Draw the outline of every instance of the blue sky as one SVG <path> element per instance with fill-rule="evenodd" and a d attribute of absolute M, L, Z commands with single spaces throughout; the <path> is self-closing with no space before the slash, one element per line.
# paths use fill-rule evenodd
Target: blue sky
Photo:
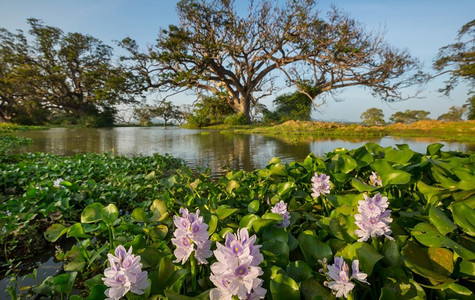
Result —
<path fill-rule="evenodd" d="M 67 32 L 77 32 L 86 33 L 98 38 L 107 44 L 114 46 L 114 42 L 128 36 L 135 38 L 142 47 L 154 43 L 159 28 L 172 24 L 177 23 L 175 8 L 177 1 L 164 0 L 0 0 L 0 26 L 11 31 L 18 29 L 27 30 L 26 19 L 32 17 L 43 20 L 45 24 L 58 27 Z M 455 41 L 456 35 L 461 26 L 474 18 L 475 0 L 456 0 L 452 1 L 436 0 L 338 0 L 319 0 L 320 11 L 326 12 L 332 3 L 342 9 L 374 31 L 384 30 L 387 43 L 402 49 L 407 49 L 424 64 L 426 71 L 431 71 L 431 66 L 439 48 Z M 412 99 L 395 103 L 387 103 L 373 97 L 362 88 L 349 88 L 338 94 L 336 100 L 329 98 L 321 111 L 313 114 L 314 119 L 360 121 L 360 114 L 369 108 L 376 107 L 383 109 L 386 119 L 395 112 L 410 109 L 423 109 L 431 112 L 430 117 L 435 118 L 448 110 L 450 106 L 464 104 L 467 98 L 468 86 L 461 85 L 447 98 L 436 91 L 442 86 L 445 78 L 441 77 L 427 85 L 420 95 L 421 99 Z M 193 98 L 185 96 L 173 99 L 179 103 L 191 103 Z M 263 100 L 266 105 L 271 106 L 272 98 Z"/>

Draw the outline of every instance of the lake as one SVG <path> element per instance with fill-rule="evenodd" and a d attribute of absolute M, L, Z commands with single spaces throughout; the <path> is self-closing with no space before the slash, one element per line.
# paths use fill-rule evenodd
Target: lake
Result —
<path fill-rule="evenodd" d="M 120 127 L 116 128 L 54 128 L 46 130 L 37 130 L 18 132 L 17 135 L 34 139 L 32 144 L 21 148 L 21 151 L 36 152 L 46 152 L 63 155 L 71 155 L 88 152 L 103 153 L 110 152 L 119 155 L 132 156 L 137 155 L 168 154 L 183 159 L 192 168 L 196 170 L 210 168 L 212 176 L 224 175 L 226 168 L 250 171 L 260 168 L 264 168 L 273 157 L 279 157 L 283 162 L 302 161 L 310 153 L 320 156 L 337 148 L 342 147 L 349 149 L 355 149 L 369 142 L 377 143 L 384 147 L 399 144 L 408 144 L 412 150 L 425 153 L 427 145 L 441 141 L 434 138 L 407 138 L 391 137 L 356 139 L 349 139 L 319 138 L 308 136 L 300 137 L 291 141 L 282 138 L 257 135 L 232 134 L 228 131 L 210 130 L 194 130 L 175 127 Z M 475 150 L 475 144 L 440 142 L 446 146 L 442 150 L 453 150 L 465 152 Z"/>

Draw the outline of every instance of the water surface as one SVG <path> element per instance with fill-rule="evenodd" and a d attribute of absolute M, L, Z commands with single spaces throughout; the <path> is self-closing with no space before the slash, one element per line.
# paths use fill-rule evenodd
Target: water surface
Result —
<path fill-rule="evenodd" d="M 210 168 L 213 175 L 220 175 L 224 173 L 226 168 L 250 171 L 260 168 L 264 168 L 273 157 L 279 157 L 283 162 L 302 161 L 310 153 L 320 156 L 339 147 L 350 149 L 358 148 L 368 142 L 377 143 L 384 147 L 399 144 L 408 144 L 412 150 L 425 153 L 427 145 L 440 141 L 433 138 L 406 138 L 390 137 L 344 140 L 329 138 L 301 137 L 297 140 L 287 140 L 277 137 L 269 137 L 261 135 L 254 135 L 234 134 L 226 131 L 212 130 L 193 130 L 174 127 L 165 128 L 161 127 L 121 127 L 117 128 L 54 128 L 46 130 L 35 130 L 16 133 L 33 139 L 33 143 L 22 148 L 21 151 L 36 152 L 46 152 L 63 155 L 71 155 L 88 152 L 103 153 L 110 152 L 119 155 L 132 156 L 136 155 L 169 154 L 185 160 L 189 166 L 195 169 L 201 169 Z M 475 150 L 475 144 L 442 142 L 445 146 L 443 150 L 454 150 L 466 152 Z"/>

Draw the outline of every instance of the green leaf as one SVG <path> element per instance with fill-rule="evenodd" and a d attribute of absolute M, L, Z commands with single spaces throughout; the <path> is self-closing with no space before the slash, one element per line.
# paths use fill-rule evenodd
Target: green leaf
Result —
<path fill-rule="evenodd" d="M 313 277 L 313 272 L 311 268 L 305 261 L 298 260 L 293 262 L 292 262 L 287 266 L 286 271 L 289 276 L 297 282 L 302 282 Z"/>
<path fill-rule="evenodd" d="M 91 278 L 86 280 L 84 283 L 87 288 L 91 290 L 94 286 L 103 284 L 102 278 L 105 276 L 102 274 L 97 274 L 97 275 Z"/>
<path fill-rule="evenodd" d="M 67 228 L 60 224 L 53 224 L 48 228 L 44 234 L 45 239 L 50 242 L 55 242 L 63 235 L 68 231 L 68 228 Z"/>
<path fill-rule="evenodd" d="M 179 293 L 189 271 L 188 269 L 181 269 L 173 272 L 167 281 L 166 286 L 169 290 Z"/>
<path fill-rule="evenodd" d="M 272 175 L 285 176 L 287 175 L 287 171 L 286 170 L 285 165 L 279 162 L 271 165 L 269 170 Z"/>
<path fill-rule="evenodd" d="M 264 256 L 267 263 L 271 265 L 275 265 L 283 268 L 287 266 L 289 262 L 289 249 L 288 244 L 279 240 L 273 240 L 268 240 L 263 242 L 260 251 Z"/>
<path fill-rule="evenodd" d="M 289 193 L 296 188 L 296 186 L 295 182 L 283 182 L 285 183 L 280 183 L 277 188 L 277 193 L 279 197 L 284 197 Z"/>
<path fill-rule="evenodd" d="M 229 208 L 229 206 L 227 205 L 222 205 L 218 207 L 216 211 L 218 218 L 218 219 L 222 220 L 226 218 L 236 212 L 240 210 L 239 209 L 233 208 Z"/>
<path fill-rule="evenodd" d="M 332 299 L 331 297 L 332 295 L 329 288 L 325 287 L 317 281 L 315 279 L 311 278 L 303 282 L 302 283 L 300 287 L 300 291 L 303 297 L 303 299 L 324 300 L 328 299 Z"/>
<path fill-rule="evenodd" d="M 399 164 L 403 164 L 407 162 L 411 159 L 414 154 L 414 152 L 407 148 L 402 150 L 390 149 L 385 153 L 385 159 L 391 162 L 394 162 Z"/>
<path fill-rule="evenodd" d="M 440 143 L 434 143 L 427 146 L 427 152 L 426 150 L 427 155 L 433 156 L 436 155 L 440 154 L 440 150 L 444 145 Z"/>
<path fill-rule="evenodd" d="M 89 235 L 84 233 L 84 231 L 81 223 L 76 223 L 69 227 L 69 228 L 67 232 L 67 237 L 85 238 L 89 238 L 91 236 Z"/>
<path fill-rule="evenodd" d="M 239 182 L 236 180 L 230 180 L 227 185 L 226 190 L 229 194 L 230 193 L 235 189 L 239 187 L 240 187 Z"/>
<path fill-rule="evenodd" d="M 208 229 L 209 235 L 212 235 L 215 231 L 217 227 L 218 223 L 218 217 L 216 215 L 212 214 L 208 223 L 209 228 Z"/>
<path fill-rule="evenodd" d="M 351 183 L 352 186 L 360 192 L 370 192 L 378 189 L 379 187 L 366 184 L 355 178 L 352 178 Z"/>
<path fill-rule="evenodd" d="M 420 247 L 415 242 L 408 242 L 402 249 L 401 254 L 403 258 L 405 265 L 415 273 L 427 278 L 442 282 L 447 280 L 447 276 L 451 273 L 447 270 L 441 273 L 438 272 L 445 268 L 437 266 L 437 260 L 442 261 L 449 259 L 450 255 L 445 251 L 450 251 L 446 249 L 440 248 L 434 248 L 429 256 L 429 249 Z M 442 255 L 438 258 L 437 257 L 437 251 L 441 251 Z M 450 263 L 449 262 L 443 263 L 447 265 Z M 433 258 L 436 258 L 434 261 Z"/>
<path fill-rule="evenodd" d="M 88 300 L 102 300 L 106 298 L 105 294 L 104 293 L 107 288 L 108 287 L 103 284 L 99 284 L 101 285 L 97 285 L 93 286 L 89 294 L 85 299 Z"/>
<path fill-rule="evenodd" d="M 455 223 L 460 226 L 463 230 L 464 232 L 473 237 L 475 236 L 475 210 L 471 208 L 464 203 L 457 203 L 452 206 L 453 216 Z"/>
<path fill-rule="evenodd" d="M 312 267 L 316 266 L 318 260 L 325 258 L 330 259 L 333 257 L 332 252 L 330 246 L 326 243 L 320 240 L 315 236 L 303 233 L 298 236 L 299 245 L 301 249 L 307 263 Z"/>
<path fill-rule="evenodd" d="M 341 172 L 346 174 L 354 170 L 357 166 L 357 162 L 350 156 L 346 154 L 335 154 L 337 155 L 333 156 L 332 161 L 336 161 L 336 172 Z"/>
<path fill-rule="evenodd" d="M 444 235 L 456 229 L 457 227 L 446 215 L 443 211 L 436 207 L 432 206 L 429 211 L 429 218 L 432 224 L 436 227 L 438 231 Z"/>
<path fill-rule="evenodd" d="M 264 240 L 277 240 L 281 241 L 285 243 L 288 243 L 288 233 L 281 228 L 273 227 L 269 227 L 265 228 L 262 234 L 263 241 Z"/>
<path fill-rule="evenodd" d="M 132 220 L 136 222 L 145 222 L 146 220 L 145 212 L 143 207 L 137 207 L 132 211 L 131 216 Z"/>
<path fill-rule="evenodd" d="M 117 207 L 113 204 L 109 204 L 109 205 L 103 208 L 101 213 L 102 217 L 102 220 L 107 224 L 112 225 L 117 218 L 119 217 L 119 213 Z"/>
<path fill-rule="evenodd" d="M 253 200 L 253 201 L 249 203 L 248 208 L 249 213 L 253 214 L 258 212 L 259 210 L 260 205 L 260 201 L 258 200 Z"/>
<path fill-rule="evenodd" d="M 69 273 L 65 273 L 55 276 L 54 280 L 54 284 L 60 293 L 69 295 L 71 292 L 78 273 L 76 272 L 73 272 Z"/>
<path fill-rule="evenodd" d="M 165 290 L 165 295 L 166 295 L 168 300 L 187 300 L 191 299 L 198 300 L 205 300 L 209 299 L 209 296 L 210 290 L 207 290 L 197 296 L 191 297 L 182 295 L 177 293 L 170 290 Z"/>
<path fill-rule="evenodd" d="M 89 205 L 85 208 L 81 214 L 81 223 L 93 223 L 102 220 L 102 215 L 101 215 L 103 207 L 104 206 L 100 203 L 95 202 Z"/>
<path fill-rule="evenodd" d="M 153 215 L 149 220 L 153 222 L 160 222 L 164 220 L 168 215 L 168 210 L 166 204 L 163 200 L 158 200 L 158 199 L 153 201 L 151 206 L 150 207 L 150 211 L 152 211 Z"/>
<path fill-rule="evenodd" d="M 150 173 L 146 175 L 144 179 L 146 180 L 150 180 L 155 178 L 156 177 L 155 172 L 156 171 L 154 171 L 150 172 Z"/>
<path fill-rule="evenodd" d="M 170 258 L 171 257 L 162 257 L 160 263 L 158 270 L 153 270 L 155 271 L 150 272 L 149 278 L 151 279 L 152 283 L 151 290 L 151 294 L 154 295 L 163 294 L 166 287 L 166 284 L 170 277 L 173 273 L 175 268 Z"/>
<path fill-rule="evenodd" d="M 143 265 L 144 268 L 148 268 L 152 269 L 156 268 L 159 264 L 160 259 L 161 255 L 160 251 L 155 248 L 150 247 L 146 247 L 143 252 L 140 253 L 141 261 L 140 261 Z"/>
<path fill-rule="evenodd" d="M 371 275 L 374 265 L 384 257 L 373 247 L 370 244 L 362 242 L 356 242 L 356 243 L 348 245 L 346 247 L 335 254 L 335 257 L 340 256 L 344 258 L 352 261 L 358 258 L 360 265 L 360 269 L 369 276 Z"/>
<path fill-rule="evenodd" d="M 411 174 L 407 172 L 402 170 L 395 169 L 385 160 L 379 159 L 372 162 L 371 166 L 381 177 L 382 182 L 384 187 L 390 184 L 397 185 L 405 184 L 409 183 L 411 178 Z"/>
<path fill-rule="evenodd" d="M 294 300 L 292 299 L 299 300 L 300 298 L 300 293 L 298 284 L 291 278 L 282 274 L 280 274 L 270 281 L 270 288 L 272 299 L 277 300 Z"/>
<path fill-rule="evenodd" d="M 463 257 L 469 260 L 475 259 L 475 253 L 463 247 L 459 244 L 443 235 L 433 226 L 427 223 L 418 223 L 414 228 L 411 234 L 422 244 L 429 247 L 446 247 L 454 250 L 458 254 Z"/>
<path fill-rule="evenodd" d="M 256 215 L 252 214 L 249 214 L 245 216 L 240 220 L 239 227 L 241 228 L 245 227 L 249 229 L 250 229 L 254 222 L 261 219 Z"/>

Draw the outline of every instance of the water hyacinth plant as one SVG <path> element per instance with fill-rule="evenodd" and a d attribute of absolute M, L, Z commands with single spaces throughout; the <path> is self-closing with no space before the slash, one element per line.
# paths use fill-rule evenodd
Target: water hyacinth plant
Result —
<path fill-rule="evenodd" d="M 281 200 L 276 205 L 272 207 L 271 212 L 278 214 L 282 217 L 282 221 L 277 224 L 276 223 L 276 227 L 283 228 L 285 228 L 289 226 L 290 224 L 290 213 L 287 209 L 287 204 L 285 203 Z"/>
<path fill-rule="evenodd" d="M 211 242 L 208 238 L 207 224 L 203 222 L 203 217 L 199 216 L 200 211 L 198 210 L 194 213 L 188 213 L 188 209 L 182 207 L 179 212 L 183 215 L 181 217 L 175 216 L 173 217 L 176 228 L 173 234 L 175 238 L 170 239 L 176 247 L 174 253 L 177 259 L 173 262 L 181 262 L 183 265 L 188 259 L 194 250 L 194 258 L 196 258 L 199 264 L 206 264 L 208 263 L 207 259 L 212 255 L 210 248 Z"/>
<path fill-rule="evenodd" d="M 369 284 L 366 280 L 367 274 L 359 271 L 359 260 L 353 260 L 352 265 L 352 274 L 350 278 L 349 273 L 349 267 L 342 257 L 334 257 L 334 264 L 330 265 L 324 265 L 324 269 L 326 267 L 327 271 L 325 274 L 329 280 L 323 283 L 331 289 L 332 289 L 334 294 L 338 297 L 342 297 L 348 298 L 348 294 L 352 291 L 355 285 L 351 281 L 351 279 L 354 279 L 364 283 Z M 324 264 L 326 261 L 324 259 Z"/>
<path fill-rule="evenodd" d="M 216 243 L 217 248 L 214 252 L 217 262 L 211 265 L 211 271 L 210 280 L 217 286 L 210 293 L 210 299 L 218 300 L 219 299 L 231 299 L 235 294 L 240 299 L 259 299 L 264 298 L 266 291 L 262 286 L 263 281 L 259 277 L 264 273 L 258 265 L 263 261 L 263 257 L 259 250 L 260 245 L 255 245 L 256 235 L 250 237 L 246 228 L 238 229 L 237 234 L 227 234 L 225 244 Z"/>
<path fill-rule="evenodd" d="M 313 177 L 312 178 L 312 197 L 316 199 L 317 198 L 321 195 L 329 194 L 331 188 L 330 177 L 325 174 L 321 174 L 315 173 Z"/>
<path fill-rule="evenodd" d="M 125 296 L 129 291 L 135 294 L 140 295 L 144 293 L 144 291 L 149 285 L 147 273 L 146 271 L 142 271 L 142 265 L 140 262 L 140 256 L 136 256 L 132 254 L 132 247 L 130 247 L 128 251 L 120 244 L 115 250 L 115 256 L 109 253 L 108 256 L 110 267 L 104 270 L 105 277 L 102 279 L 107 287 L 104 293 L 107 297 L 107 299 L 116 300 Z"/>
<path fill-rule="evenodd" d="M 13 255 L 23 252 L 34 256 L 43 243 L 53 250 L 52 244 L 61 246 L 55 257 L 62 265 L 64 273 L 39 280 L 30 288 L 15 291 L 15 286 L 8 286 L 10 294 L 16 293 L 16 298 L 80 299 L 88 297 L 105 298 L 104 292 L 109 289 L 108 296 L 120 296 L 128 288 L 120 283 L 134 281 L 121 276 L 118 260 L 124 262 L 125 250 L 133 247 L 135 260 L 140 255 L 141 272 L 146 272 L 150 285 L 139 296 L 130 288 L 124 297 L 136 299 L 226 298 L 307 299 L 332 299 L 337 296 L 353 299 L 473 299 L 475 250 L 474 207 L 475 155 L 471 153 L 443 152 L 440 144 L 430 145 L 425 153 L 414 152 L 405 145 L 384 148 L 374 144 L 367 144 L 355 150 L 337 149 L 320 158 L 310 154 L 304 161 L 284 163 L 275 158 L 264 168 L 250 172 L 230 171 L 222 177 L 214 178 L 207 173 L 197 173 L 170 158 L 157 156 L 129 158 L 86 155 L 63 158 L 46 154 L 0 157 L 0 192 L 3 200 L 0 204 L 0 243 L 7 246 L 0 253 L 1 261 L 12 262 L 9 275 L 14 273 L 21 259 Z M 312 180 L 314 176 L 331 187 L 331 193 L 321 193 L 315 200 Z M 111 254 L 116 258 L 112 264 L 107 254 L 110 246 L 120 244 L 125 249 Z M 54 188 L 51 180 L 68 175 L 64 188 Z M 377 173 L 383 185 L 374 186 L 367 183 L 372 172 Z M 198 256 L 198 244 L 204 244 L 209 240 L 209 250 Z"/>
<path fill-rule="evenodd" d="M 380 177 L 376 172 L 372 171 L 372 173 L 370 177 L 369 178 L 369 184 L 373 186 L 382 186 L 382 181 Z"/>
<path fill-rule="evenodd" d="M 355 234 L 359 237 L 358 241 L 365 241 L 371 238 L 385 235 L 388 239 L 392 240 L 393 238 L 389 236 L 392 232 L 389 225 L 392 221 L 391 215 L 391 210 L 387 210 L 389 205 L 387 197 L 383 197 L 379 192 L 372 199 L 365 194 L 364 196 L 365 200 L 359 201 L 358 211 L 359 213 L 354 216 L 356 220 L 355 224 L 357 225 L 359 229 L 355 230 Z"/>

